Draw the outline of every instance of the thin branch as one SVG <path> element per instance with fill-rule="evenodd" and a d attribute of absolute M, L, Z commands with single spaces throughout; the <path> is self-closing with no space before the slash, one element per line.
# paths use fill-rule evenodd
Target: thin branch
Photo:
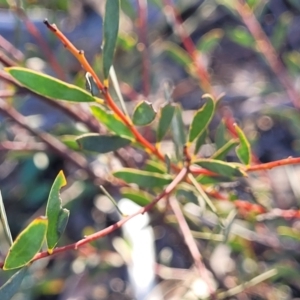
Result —
<path fill-rule="evenodd" d="M 69 161 L 73 164 L 79 168 L 84 170 L 96 184 L 104 184 L 103 180 L 97 177 L 93 170 L 89 167 L 88 163 L 84 157 L 78 153 L 69 149 L 69 148 L 57 139 L 51 135 L 45 132 L 40 131 L 36 129 L 31 128 L 27 123 L 25 117 L 22 115 L 12 107 L 7 104 L 3 99 L 0 99 L 0 112 L 11 119 L 19 125 L 24 128 L 45 143 L 51 149 L 57 153 L 63 158 L 67 161 Z"/>
<path fill-rule="evenodd" d="M 0 142 L 0 151 L 32 151 L 36 152 L 39 151 L 43 151 L 47 150 L 47 146 L 43 143 L 37 142 L 32 143 L 30 142 L 19 142 L 13 141 L 15 142 L 9 141 L 2 141 L 4 142 Z"/>
<path fill-rule="evenodd" d="M 202 261 L 202 256 L 199 250 L 186 221 L 184 217 L 180 207 L 175 197 L 170 197 L 169 200 L 170 205 L 175 215 L 177 220 L 186 244 L 193 258 L 194 262 L 201 277 L 205 282 L 206 283 L 209 290 L 210 295 L 213 296 L 215 292 L 215 290 L 212 285 L 211 279 L 209 273 L 207 269 Z"/>
<path fill-rule="evenodd" d="M 102 83 L 97 75 L 91 66 L 86 59 L 84 55 L 84 51 L 77 49 L 66 37 L 57 27 L 55 24 L 50 24 L 47 19 L 44 22 L 47 27 L 56 35 L 66 48 L 66 49 L 70 51 L 73 55 L 80 63 L 86 72 L 89 72 L 93 78 L 98 88 L 102 93 L 107 105 L 121 120 L 131 131 L 135 137 L 137 142 L 144 146 L 150 152 L 158 157 L 161 161 L 165 160 L 164 156 L 158 149 L 142 136 L 139 132 L 134 126 L 130 118 L 125 115 L 115 103 L 109 92 L 107 87 Z M 180 169 L 176 165 L 172 165 L 173 168 L 178 171 Z"/>
<path fill-rule="evenodd" d="M 55 248 L 52 254 L 50 254 L 46 251 L 37 254 L 31 261 L 31 262 L 47 257 L 60 253 L 62 253 L 71 250 L 76 250 L 81 247 L 103 237 L 109 234 L 123 226 L 127 222 L 131 219 L 140 214 L 143 214 L 149 211 L 163 198 L 171 194 L 178 184 L 183 181 L 187 174 L 188 168 L 184 167 L 177 175 L 171 183 L 167 186 L 163 192 L 154 199 L 151 203 L 146 206 L 141 208 L 135 213 L 122 219 L 116 223 L 104 229 L 93 234 L 89 235 L 75 243 L 66 246 Z M 3 263 L 4 262 L 0 263 L 0 268 L 3 268 Z"/>
<path fill-rule="evenodd" d="M 76 121 L 76 122 L 80 122 L 84 124 L 92 131 L 101 133 L 102 129 L 99 123 L 92 115 L 87 113 L 81 109 L 77 106 L 73 105 L 67 105 L 61 102 L 53 100 L 44 96 L 37 94 L 34 92 L 25 88 L 21 85 L 8 74 L 4 71 L 0 70 L 0 79 L 14 85 L 18 87 L 19 91 L 17 92 L 24 92 L 29 93 L 41 99 L 53 107 L 57 108 L 63 112 L 72 119 Z"/>
<path fill-rule="evenodd" d="M 150 93 L 150 73 L 149 75 L 150 68 L 150 64 L 148 47 L 147 36 L 147 19 L 148 9 L 147 0 L 137 0 L 138 12 L 138 24 L 139 32 L 138 30 L 139 40 L 138 49 L 141 53 L 142 57 L 142 75 L 143 93 L 145 97 L 148 97 Z"/>
<path fill-rule="evenodd" d="M 24 60 L 24 56 L 22 52 L 19 50 L 12 44 L 1 35 L 0 36 L 0 47 L 4 49 L 5 52 L 10 54 L 16 61 L 20 62 Z"/>
<path fill-rule="evenodd" d="M 267 280 L 277 275 L 278 274 L 277 269 L 271 269 L 246 282 L 231 289 L 223 292 L 221 292 L 216 295 L 216 299 L 226 299 L 233 296 L 245 291 L 246 290 L 261 283 L 262 282 Z"/>
<path fill-rule="evenodd" d="M 10 98 L 16 95 L 17 94 L 13 91 L 11 90 L 0 90 L 0 98 Z"/>
<path fill-rule="evenodd" d="M 300 109 L 300 98 L 299 94 L 295 89 L 292 83 L 294 81 L 290 77 L 284 65 L 277 55 L 276 51 L 255 16 L 254 13 L 247 3 L 243 0 L 237 0 L 236 3 L 236 8 L 243 21 L 254 38 L 256 45 L 257 50 L 261 53 L 269 65 L 273 72 L 277 77 L 279 81 L 285 89 L 290 99 L 293 103 L 296 108 Z"/>
<path fill-rule="evenodd" d="M 1 51 L 0 52 L 0 61 L 3 65 L 7 67 L 10 66 L 16 66 L 18 65 L 14 62 L 16 61 L 14 61 Z"/>
<path fill-rule="evenodd" d="M 183 20 L 181 19 L 180 15 L 174 6 L 172 0 L 163 0 L 164 6 L 164 12 L 168 20 L 170 20 L 172 27 L 173 25 L 174 32 L 178 35 L 181 40 L 183 45 L 190 56 L 194 64 L 199 80 L 200 87 L 202 88 L 203 92 L 213 94 L 213 90 L 211 84 L 210 76 L 206 69 L 204 65 L 203 60 L 202 54 L 198 50 L 195 45 L 190 36 L 186 31 L 183 24 Z"/>
<path fill-rule="evenodd" d="M 267 163 L 265 163 L 257 165 L 250 166 L 246 168 L 246 172 L 251 172 L 265 170 L 269 170 L 273 168 L 286 165 L 290 165 L 299 164 L 300 162 L 300 157 L 292 158 L 294 157 L 288 157 L 288 158 L 275 161 Z"/>
<path fill-rule="evenodd" d="M 33 37 L 42 50 L 42 51 L 48 60 L 52 68 L 58 77 L 59 78 L 66 81 L 66 77 L 63 69 L 59 63 L 58 62 L 52 51 L 47 44 L 44 39 L 40 32 L 33 22 L 29 19 L 24 9 L 19 6 L 12 6 L 11 4 L 11 9 L 19 18 L 19 19 L 23 21 L 28 31 Z"/>

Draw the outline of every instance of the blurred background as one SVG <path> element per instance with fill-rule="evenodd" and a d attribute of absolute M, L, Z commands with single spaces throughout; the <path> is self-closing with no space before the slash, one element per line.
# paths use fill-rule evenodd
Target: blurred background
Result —
<path fill-rule="evenodd" d="M 174 1 L 148 0 L 121 0 L 121 20 L 114 65 L 123 96 L 130 110 L 141 100 L 148 100 L 157 108 L 164 102 L 164 92 L 169 91 L 174 101 L 182 104 L 184 125 L 188 127 L 193 112 L 203 104 L 201 96 L 206 92 L 193 68 L 187 64 L 187 55 L 173 25 L 168 4 L 173 4 L 181 19 L 187 34 L 202 53 L 201 62 L 210 75 L 211 86 L 216 95 L 223 93 L 222 112 L 230 113 L 243 129 L 250 141 L 255 155 L 262 162 L 268 162 L 292 156 L 299 156 L 300 140 L 300 4 L 299 0 L 247 0 L 254 16 L 271 42 L 276 55 L 267 57 L 245 21 L 248 17 L 239 13 L 231 0 L 180 0 Z M 64 170 L 69 185 L 61 191 L 63 202 L 70 211 L 70 221 L 59 245 L 69 244 L 119 221 L 119 215 L 110 201 L 99 189 L 99 183 L 103 184 L 112 196 L 130 213 L 137 209 L 134 204 L 123 199 L 116 184 L 109 174 L 122 165 L 137 168 L 144 166 L 147 154 L 133 148 L 105 155 L 88 155 L 77 152 L 87 163 L 98 179 L 92 178 L 87 170 L 40 139 L 39 135 L 50 134 L 76 152 L 71 139 L 80 134 L 104 130 L 90 114 L 87 104 L 60 105 L 32 94 L 14 84 L 2 69 L 7 66 L 20 65 L 42 72 L 85 88 L 85 74 L 78 62 L 69 54 L 43 23 L 44 18 L 55 24 L 77 47 L 82 50 L 100 76 L 101 69 L 102 19 L 105 1 L 87 0 L 0 1 L 0 100 L 10 104 L 18 113 L 17 118 L 33 128 L 31 132 L 0 109 L 0 186 L 13 238 L 35 217 L 43 214 L 51 185 L 60 170 Z M 35 262 L 24 280 L 20 291 L 12 300 L 153 299 L 201 299 L 208 296 L 205 284 L 192 268 L 193 261 L 172 214 L 157 210 L 140 218 L 109 235 L 75 252 L 71 251 Z M 177 194 L 185 212 L 215 286 L 220 289 L 228 290 L 272 268 L 278 268 L 277 276 L 227 299 L 300 299 L 300 241 L 300 222 L 272 217 L 260 220 L 236 217 L 224 243 L 216 217 L 208 213 L 195 215 L 187 194 Z M 258 202 L 266 207 L 283 209 L 298 208 L 300 204 L 299 166 L 287 166 L 262 173 L 256 173 L 246 180 L 221 185 L 220 189 L 229 190 L 241 199 Z M 1 228 L 0 255 L 2 262 L 9 247 Z M 146 127 L 142 132 L 151 142 L 155 141 L 154 129 Z M 1 271 L 0 278 L 1 286 L 13 273 Z M 211 131 L 214 134 L 221 118 L 221 114 L 212 122 Z M 160 146 L 169 148 L 168 139 Z M 228 160 L 235 159 L 229 155 Z"/>

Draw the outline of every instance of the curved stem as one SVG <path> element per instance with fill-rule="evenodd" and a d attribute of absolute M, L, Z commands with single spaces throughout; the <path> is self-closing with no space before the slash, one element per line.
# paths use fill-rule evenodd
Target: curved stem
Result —
<path fill-rule="evenodd" d="M 184 180 L 188 172 L 188 167 L 181 168 L 181 170 L 170 184 L 166 187 L 164 191 L 154 199 L 151 203 L 146 206 L 141 208 L 135 213 L 129 216 L 125 217 L 116 223 L 104 229 L 93 234 L 89 235 L 75 243 L 65 246 L 54 249 L 53 253 L 49 254 L 47 251 L 41 252 L 35 255 L 31 262 L 60 253 L 62 253 L 71 250 L 76 250 L 81 247 L 105 236 L 116 230 L 131 219 L 140 214 L 143 214 L 149 211 L 163 198 L 171 194 L 176 187 L 180 182 Z M 0 268 L 4 268 L 3 267 L 4 262 L 0 263 Z"/>

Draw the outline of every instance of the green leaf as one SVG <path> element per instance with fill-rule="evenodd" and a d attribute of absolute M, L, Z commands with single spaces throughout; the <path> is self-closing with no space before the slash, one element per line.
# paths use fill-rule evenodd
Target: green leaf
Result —
<path fill-rule="evenodd" d="M 181 183 L 176 190 L 176 198 L 181 201 L 182 203 L 181 198 L 185 199 L 185 202 L 190 202 L 194 203 L 198 205 L 199 203 L 197 193 L 192 187 L 193 186 L 183 183 Z"/>
<path fill-rule="evenodd" d="M 120 136 L 131 138 L 133 139 L 134 137 L 132 133 L 129 129 L 114 113 L 110 112 L 109 112 L 98 106 L 91 106 L 91 110 L 94 116 L 110 130 L 116 134 Z"/>
<path fill-rule="evenodd" d="M 167 168 L 166 170 L 165 165 L 160 162 L 155 161 L 151 160 L 147 160 L 145 166 L 144 170 L 150 172 L 154 172 L 164 174 L 167 172 Z"/>
<path fill-rule="evenodd" d="M 133 114 L 132 120 L 135 125 L 140 126 L 144 126 L 149 124 L 154 120 L 156 116 L 156 112 L 155 112 L 151 103 L 146 101 L 141 101 L 135 108 Z"/>
<path fill-rule="evenodd" d="M 196 178 L 197 182 L 198 182 L 203 185 L 216 185 L 220 183 L 228 182 L 232 182 L 232 178 L 228 177 L 216 176 L 212 177 L 204 175 L 200 175 Z"/>
<path fill-rule="evenodd" d="M 170 127 L 175 110 L 175 106 L 171 104 L 166 104 L 160 109 L 158 126 L 157 131 L 157 142 L 160 142 L 164 137 L 168 131 L 169 127 Z"/>
<path fill-rule="evenodd" d="M 79 151 L 80 149 L 78 143 L 76 141 L 77 136 L 75 135 L 61 135 L 63 136 L 59 136 L 59 138 L 61 141 L 63 143 L 69 148 L 75 151 Z"/>
<path fill-rule="evenodd" d="M 246 2 L 250 7 L 250 8 L 254 7 L 256 3 L 258 0 L 246 0 Z"/>
<path fill-rule="evenodd" d="M 79 136 L 76 140 L 80 147 L 82 149 L 99 153 L 105 153 L 117 150 L 128 145 L 132 142 L 130 139 L 115 135 L 103 135 L 91 133 L 92 134 L 86 134 Z"/>
<path fill-rule="evenodd" d="M 3 270 L 10 270 L 20 268 L 29 264 L 34 257 L 40 250 L 43 244 L 45 237 L 47 229 L 48 222 L 47 218 L 43 217 L 39 217 L 32 221 L 19 235 L 14 242 L 9 251 L 6 258 L 4 263 Z"/>
<path fill-rule="evenodd" d="M 219 149 L 223 147 L 228 141 L 226 137 L 226 126 L 224 120 L 222 120 L 219 124 L 216 130 L 215 139 L 215 144 L 217 149 Z"/>
<path fill-rule="evenodd" d="M 198 137 L 196 141 L 195 149 L 194 150 L 194 154 L 197 154 L 199 151 L 201 147 L 205 142 L 205 140 L 207 136 L 207 130 L 206 130 L 202 132 Z"/>
<path fill-rule="evenodd" d="M 183 154 L 183 148 L 186 142 L 186 137 L 184 129 L 184 124 L 182 118 L 182 110 L 181 108 L 178 104 L 175 108 L 175 111 L 171 126 L 172 134 L 175 146 L 175 150 L 177 159 L 179 160 L 182 158 Z"/>
<path fill-rule="evenodd" d="M 221 4 L 219 5 L 224 5 L 230 12 L 235 13 L 236 11 L 236 2 L 239 0 L 217 0 L 217 3 Z"/>
<path fill-rule="evenodd" d="M 240 141 L 240 145 L 236 148 L 236 153 L 241 162 L 245 164 L 245 165 L 249 165 L 251 161 L 251 149 L 250 144 L 242 130 L 237 124 L 234 124 L 234 126 L 238 135 Z"/>
<path fill-rule="evenodd" d="M 110 68 L 113 62 L 114 53 L 118 34 L 119 27 L 120 9 L 120 0 L 107 0 L 106 3 L 105 10 L 104 23 L 103 27 L 104 31 L 103 59 L 103 75 L 105 80 L 108 79 L 109 75 Z"/>
<path fill-rule="evenodd" d="M 194 116 L 194 117 L 190 126 L 189 135 L 189 142 L 192 142 L 205 131 L 209 124 L 214 114 L 215 108 L 215 103 L 211 96 L 207 94 L 202 97 L 206 99 L 207 99 L 206 105 L 205 103 L 202 108 L 198 110 Z"/>
<path fill-rule="evenodd" d="M 208 53 L 213 51 L 223 37 L 224 35 L 224 33 L 222 29 L 212 29 L 204 35 L 201 38 L 197 45 L 197 49 L 202 53 Z"/>
<path fill-rule="evenodd" d="M 279 17 L 279 20 L 276 24 L 271 37 L 270 39 L 271 39 L 272 44 L 276 50 L 278 50 L 284 45 L 288 35 L 287 36 L 287 32 L 289 28 L 289 26 L 293 18 L 292 17 L 290 13 L 286 12 Z"/>
<path fill-rule="evenodd" d="M 152 172 L 144 171 L 128 168 L 124 168 L 119 171 L 114 172 L 113 175 L 118 178 L 128 183 L 134 183 L 138 185 L 140 187 L 149 188 L 162 187 L 172 182 L 172 176 L 167 174 L 163 174 Z"/>
<path fill-rule="evenodd" d="M 290 51 L 292 52 L 287 52 L 283 53 L 283 59 L 285 64 L 290 72 L 295 75 L 298 75 L 300 71 L 300 53 L 297 51 Z"/>
<path fill-rule="evenodd" d="M 12 298 L 19 289 L 20 286 L 26 274 L 27 270 L 27 268 L 22 268 L 13 275 L 0 289 L 0 299 L 3 300 L 8 300 L 12 299 Z"/>
<path fill-rule="evenodd" d="M 122 187 L 120 190 L 121 193 L 124 198 L 127 198 L 131 200 L 135 203 L 141 206 L 145 206 L 153 201 L 154 197 L 150 194 L 144 191 L 138 190 L 132 188 L 126 187 Z"/>
<path fill-rule="evenodd" d="M 294 239 L 298 241 L 300 241 L 300 234 L 299 230 L 294 230 L 296 229 L 286 226 L 278 226 L 277 229 L 277 233 L 282 236 L 286 236 L 290 238 Z"/>
<path fill-rule="evenodd" d="M 69 210 L 63 209 L 60 196 L 60 192 L 61 188 L 67 184 L 63 171 L 60 171 L 55 180 L 51 188 L 48 199 L 47 204 L 46 211 L 46 215 L 48 219 L 48 225 L 46 237 L 47 241 L 48 249 L 48 253 L 52 253 L 57 243 L 64 231 L 68 221 L 69 215 Z"/>
<path fill-rule="evenodd" d="M 253 38 L 246 28 L 242 26 L 237 26 L 237 27 L 229 29 L 227 32 L 228 37 L 233 41 L 238 44 L 245 47 L 249 48 L 253 48 L 255 45 L 256 44 Z"/>
<path fill-rule="evenodd" d="M 122 49 L 122 50 L 127 52 L 130 51 L 134 51 L 134 47 L 136 46 L 137 42 L 137 37 L 132 34 L 127 32 L 128 33 L 122 32 L 124 33 L 119 33 L 117 40 L 117 46 Z M 121 4 L 124 1 L 122 0 Z"/>
<path fill-rule="evenodd" d="M 91 94 L 84 90 L 76 86 L 69 84 L 50 76 L 34 71 L 25 68 L 17 67 L 5 68 L 6 73 L 7 72 L 22 85 L 28 89 L 40 95 L 50 98 L 58 100 L 62 100 L 76 102 L 94 102 L 95 100 Z"/>
<path fill-rule="evenodd" d="M 238 146 L 238 141 L 234 139 L 229 140 L 224 146 L 218 149 L 211 157 L 213 159 L 219 160 L 223 160 L 232 148 L 233 149 L 237 144 Z"/>
<path fill-rule="evenodd" d="M 188 53 L 179 46 L 177 44 L 170 42 L 164 42 L 162 46 L 163 49 L 165 53 L 173 59 L 173 60 L 181 65 L 186 68 L 192 63 L 192 60 Z"/>
<path fill-rule="evenodd" d="M 4 204 L 2 197 L 1 190 L 0 193 L 0 216 L 1 222 L 3 226 L 4 231 L 7 241 L 10 247 L 13 243 L 12 237 L 11 233 L 7 218 L 5 209 Z"/>
<path fill-rule="evenodd" d="M 241 168 L 243 167 L 233 163 L 229 163 L 217 160 L 211 159 L 200 159 L 193 162 L 193 163 L 198 165 L 206 169 L 226 177 L 233 177 L 246 176 L 246 172 Z"/>

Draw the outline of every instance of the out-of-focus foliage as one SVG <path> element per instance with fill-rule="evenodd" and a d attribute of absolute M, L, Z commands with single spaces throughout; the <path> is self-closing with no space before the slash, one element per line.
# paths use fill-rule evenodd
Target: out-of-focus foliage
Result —
<path fill-rule="evenodd" d="M 148 1 L 148 14 L 143 20 L 142 1 L 121 0 L 118 12 L 119 1 L 23 1 L 22 6 L 15 10 L 13 1 L 0 1 L 0 35 L 0 52 L 16 64 L 5 70 L 9 63 L 1 59 L 0 92 L 0 186 L 14 243 L 10 245 L 2 229 L 0 243 L 1 259 L 6 270 L 27 266 L 13 275 L 12 271 L 0 271 L 0 299 L 10 299 L 15 292 L 15 299 L 68 299 L 74 297 L 85 299 L 143 299 L 142 288 L 149 278 L 144 294 L 161 299 L 207 299 L 210 291 L 206 281 L 193 270 L 194 262 L 171 205 L 174 196 L 198 246 L 218 299 L 296 299 L 300 296 L 299 275 L 299 169 L 295 164 L 262 172 L 248 172 L 248 166 L 299 155 L 300 126 L 298 110 L 291 106 L 290 93 L 282 83 L 280 73 L 273 72 L 261 50 L 261 40 L 256 40 L 237 10 L 236 1 L 174 1 L 184 28 L 195 52 L 190 53 L 180 28 L 176 27 L 167 1 Z M 283 63 L 292 89 L 298 90 L 300 57 L 298 32 L 300 7 L 297 1 L 248 1 L 249 7 L 277 52 L 278 60 Z M 133 203 L 144 207 L 156 198 L 174 179 L 179 170 L 190 161 L 197 173 L 177 185 L 175 192 L 157 204 L 144 223 L 140 220 L 130 228 L 125 226 L 75 251 L 68 251 L 30 263 L 39 250 L 51 253 L 58 247 L 74 243 L 113 224 L 136 210 L 120 215 L 115 206 L 126 198 Z M 86 74 L 41 22 L 40 14 L 55 22 L 77 47 L 82 48 L 98 76 L 107 80 L 105 85 L 117 105 L 125 103 L 127 125 L 105 102 L 105 92 L 84 90 Z M 163 154 L 159 159 L 134 135 L 134 124 L 137 131 Z M 197 62 L 209 71 L 211 91 L 205 90 Z M 32 20 L 43 40 L 36 39 L 24 21 Z M 113 64 L 117 77 L 108 81 L 109 70 Z M 6 103 L 15 109 L 10 116 Z M 110 11 L 102 23 L 104 9 Z M 17 48 L 21 40 L 23 54 Z M 147 269 L 147 261 L 156 267 Z M 50 57 L 43 46 L 50 47 Z M 62 169 L 69 183 L 64 187 L 65 180 Z M 143 271 L 136 274 L 136 265 Z M 57 69 L 52 59 L 59 61 Z M 207 91 L 213 95 L 202 97 Z M 98 187 L 104 185 L 107 193 Z M 63 74 L 56 74 L 60 67 Z M 42 245 L 46 236 L 47 246 Z M 12 10 L 8 14 L 8 2 Z M 13 79 L 4 79 L 9 74 Z"/>

